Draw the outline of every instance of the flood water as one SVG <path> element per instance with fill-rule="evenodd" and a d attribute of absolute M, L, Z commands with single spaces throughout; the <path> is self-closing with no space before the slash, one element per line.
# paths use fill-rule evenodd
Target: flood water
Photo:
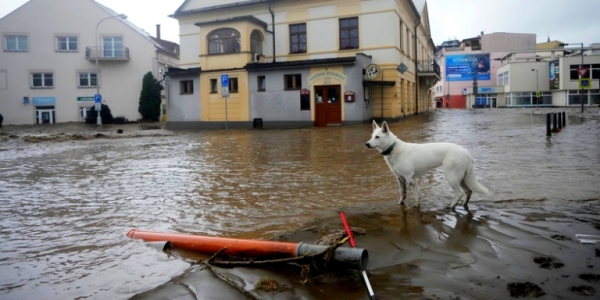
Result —
<path fill-rule="evenodd" d="M 243 238 L 270 239 L 325 220 L 337 221 L 339 208 L 366 215 L 378 215 L 393 207 L 399 198 L 398 186 L 380 154 L 364 145 L 373 130 L 370 124 L 353 126 L 280 130 L 218 130 L 175 132 L 171 134 L 145 137 L 30 143 L 17 138 L 0 143 L 0 292 L 0 299 L 126 299 L 154 288 L 183 273 L 191 264 L 183 260 L 170 258 L 138 241 L 129 239 L 124 235 L 131 229 L 199 234 Z M 569 201 L 595 201 L 600 199 L 600 122 L 569 118 L 566 129 L 551 138 L 545 138 L 545 116 L 514 110 L 444 110 L 412 117 L 390 124 L 391 131 L 405 142 L 452 142 L 462 145 L 472 153 L 477 179 L 493 193 L 486 196 L 474 194 L 470 204 L 491 210 L 506 209 L 514 201 L 540 201 L 551 205 Z M 421 211 L 440 211 L 451 202 L 452 193 L 440 170 L 434 170 L 420 180 L 422 194 Z M 4 126 L 0 131 L 19 135 L 19 127 Z M 407 204 L 412 205 L 412 193 L 408 192 Z"/>

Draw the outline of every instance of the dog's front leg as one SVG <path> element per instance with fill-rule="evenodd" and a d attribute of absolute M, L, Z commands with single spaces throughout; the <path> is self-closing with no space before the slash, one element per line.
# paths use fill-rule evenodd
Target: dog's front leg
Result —
<path fill-rule="evenodd" d="M 414 174 L 408 181 L 408 183 L 412 188 L 413 193 L 416 201 L 416 206 L 419 207 L 420 207 L 421 194 L 418 185 L 418 181 L 416 176 Z"/>
<path fill-rule="evenodd" d="M 402 205 L 406 198 L 407 187 L 406 184 L 406 180 L 404 177 L 400 176 L 397 177 L 398 180 L 400 193 L 401 193 L 401 198 L 398 203 L 398 205 Z"/>

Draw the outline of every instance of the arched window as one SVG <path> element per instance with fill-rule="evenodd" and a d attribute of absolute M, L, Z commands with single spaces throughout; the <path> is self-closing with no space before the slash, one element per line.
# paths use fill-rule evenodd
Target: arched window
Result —
<path fill-rule="evenodd" d="M 241 46 L 241 42 L 240 35 L 238 31 L 233 29 L 219 29 L 212 32 L 209 36 L 209 54 L 214 54 L 233 53 L 240 52 Z"/>
<path fill-rule="evenodd" d="M 257 30 L 254 30 L 251 35 L 251 52 L 254 53 L 263 55 L 262 48 L 263 35 Z"/>

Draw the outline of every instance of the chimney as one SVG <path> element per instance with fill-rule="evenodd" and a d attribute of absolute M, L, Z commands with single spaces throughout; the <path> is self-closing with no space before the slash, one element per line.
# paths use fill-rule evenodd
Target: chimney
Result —
<path fill-rule="evenodd" d="M 161 39 L 160 30 L 160 24 L 156 24 L 156 37 L 157 39 Z"/>

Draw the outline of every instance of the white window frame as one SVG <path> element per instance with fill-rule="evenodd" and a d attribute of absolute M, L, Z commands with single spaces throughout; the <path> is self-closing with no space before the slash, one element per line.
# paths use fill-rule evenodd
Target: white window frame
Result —
<path fill-rule="evenodd" d="M 125 57 L 125 50 L 123 41 L 123 37 L 119 36 L 106 36 L 102 38 L 102 57 L 107 57 L 120 58 Z M 106 47 L 108 43 L 110 47 Z"/>
<path fill-rule="evenodd" d="M 78 87 L 84 88 L 93 87 L 97 87 L 98 85 L 98 78 L 97 73 L 93 72 L 78 72 L 77 81 L 77 82 Z M 82 75 L 86 75 L 85 78 L 86 79 L 88 84 L 86 85 L 82 85 L 81 83 Z M 92 75 L 94 75 L 96 80 L 96 84 L 94 86 L 92 83 Z"/>
<path fill-rule="evenodd" d="M 54 88 L 54 81 L 53 72 L 32 72 L 31 75 L 31 88 L 37 89 L 46 88 Z M 41 75 L 41 85 L 37 86 L 35 86 L 35 76 L 37 75 Z M 51 79 L 52 81 L 52 85 L 46 85 L 46 81 L 47 79 Z"/>
<path fill-rule="evenodd" d="M 76 36 L 57 36 L 56 39 L 56 50 L 59 52 L 75 52 L 79 51 L 78 37 Z M 66 47 L 68 49 L 61 49 L 60 47 L 61 43 L 61 39 L 65 39 Z M 71 41 L 74 40 L 75 44 L 75 49 L 71 49 Z"/>
<path fill-rule="evenodd" d="M 29 50 L 29 44 L 28 37 L 27 35 L 19 34 L 8 34 L 4 35 L 4 51 L 9 52 L 28 52 Z M 15 38 L 15 47 L 17 47 L 13 49 L 9 49 L 9 38 Z M 19 40 L 24 39 L 25 45 L 26 46 L 22 49 L 20 45 L 22 41 Z"/>

